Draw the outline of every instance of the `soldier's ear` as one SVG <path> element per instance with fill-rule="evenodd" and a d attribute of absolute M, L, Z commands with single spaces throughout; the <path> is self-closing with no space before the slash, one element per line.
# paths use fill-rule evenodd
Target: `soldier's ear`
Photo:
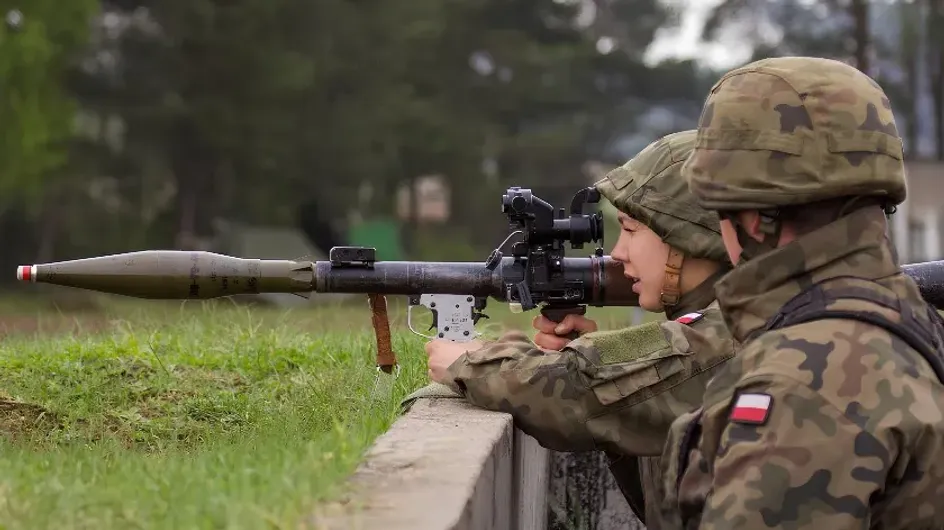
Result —
<path fill-rule="evenodd" d="M 740 225 L 748 235 L 759 242 L 764 241 L 764 234 L 761 230 L 761 218 L 759 212 L 755 210 L 750 210 L 746 211 L 742 211 L 737 214 Z"/>

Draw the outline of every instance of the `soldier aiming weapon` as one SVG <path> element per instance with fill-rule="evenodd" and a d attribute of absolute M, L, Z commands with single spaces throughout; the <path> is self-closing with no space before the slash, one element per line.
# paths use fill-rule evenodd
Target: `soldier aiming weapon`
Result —
<path fill-rule="evenodd" d="M 377 367 L 388 374 L 397 366 L 390 344 L 385 295 L 408 295 L 408 326 L 412 332 L 427 338 L 433 338 L 414 329 L 411 312 L 419 304 L 431 310 L 436 337 L 461 342 L 474 340 L 478 335 L 474 327 L 483 316 L 488 297 L 509 303 L 513 312 L 528 311 L 541 305 L 541 314 L 558 323 L 568 314 L 585 314 L 587 306 L 637 306 L 638 300 L 630 279 L 624 277 L 622 266 L 603 253 L 603 219 L 601 213 L 583 214 L 583 205 L 599 202 L 600 194 L 593 186 L 580 190 L 573 197 L 569 216 L 533 194 L 529 188 L 509 187 L 502 198 L 502 211 L 508 219 L 511 233 L 485 262 L 377 261 L 374 247 L 331 247 L 328 261 L 249 259 L 202 251 L 149 250 L 17 267 L 18 280 L 52 284 L 147 299 L 208 299 L 240 294 L 289 293 L 307 297 L 311 293 L 368 293 L 378 345 Z M 937 281 L 944 271 L 944 263 L 938 261 L 905 265 L 903 270 L 915 280 L 926 300 L 939 308 L 944 307 L 944 281 Z M 565 257 L 565 243 L 577 250 L 589 242 L 598 244 L 589 257 Z M 511 256 L 503 256 L 502 248 L 517 234 L 521 240 L 512 245 Z"/>
<path fill-rule="evenodd" d="M 623 276 L 621 265 L 605 255 L 599 245 L 589 257 L 565 257 L 565 243 L 578 250 L 590 242 L 603 244 L 603 219 L 601 213 L 583 214 L 584 204 L 599 202 L 600 194 L 594 187 L 581 190 L 572 199 L 570 216 L 531 193 L 530 189 L 512 187 L 502 196 L 502 210 L 510 223 L 511 233 L 485 262 L 377 261 L 374 247 L 332 247 L 327 261 L 248 259 L 201 251 L 150 250 L 18 267 L 17 276 L 21 281 L 45 283 L 149 299 L 207 299 L 241 294 L 290 293 L 305 297 L 310 293 L 368 293 L 378 337 L 378 368 L 389 373 L 397 363 L 390 349 L 384 295 L 408 295 L 408 327 L 415 333 L 427 337 L 413 328 L 412 311 L 419 304 L 431 310 L 438 338 L 467 342 L 477 337 L 474 325 L 483 317 L 488 297 L 510 303 L 513 311 L 528 311 L 540 305 L 542 314 L 557 322 L 570 313 L 584 314 L 587 306 L 635 306 L 639 297 L 632 291 L 632 282 Z M 502 248 L 516 235 L 521 236 L 508 257 L 503 255 Z"/>

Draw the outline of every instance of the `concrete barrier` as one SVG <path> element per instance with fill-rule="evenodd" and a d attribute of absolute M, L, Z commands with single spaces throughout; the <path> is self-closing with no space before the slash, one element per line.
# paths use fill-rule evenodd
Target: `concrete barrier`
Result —
<path fill-rule="evenodd" d="M 547 530 L 645 530 L 646 528 L 635 515 L 620 490 L 608 467 L 606 456 L 601 452 L 565 453 L 550 451 L 550 464 L 547 495 L 548 515 Z"/>
<path fill-rule="evenodd" d="M 606 530 L 610 528 L 633 529 L 643 528 L 633 517 L 610 475 L 601 456 L 596 454 L 578 455 L 553 453 L 540 446 L 534 439 L 515 428 L 510 415 L 480 409 L 454 398 L 419 399 L 407 413 L 376 441 L 350 480 L 348 494 L 341 500 L 319 508 L 311 521 L 316 528 L 330 530 Z M 588 504 L 594 517 L 575 519 L 567 515 L 583 498 L 574 494 L 575 489 L 585 488 L 588 483 L 595 484 L 600 497 Z"/>

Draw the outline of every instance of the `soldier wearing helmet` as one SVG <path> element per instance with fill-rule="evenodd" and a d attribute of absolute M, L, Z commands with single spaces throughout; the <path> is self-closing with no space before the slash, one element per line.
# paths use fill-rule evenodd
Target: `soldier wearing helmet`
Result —
<path fill-rule="evenodd" d="M 663 312 L 668 320 L 611 331 L 597 331 L 595 322 L 571 314 L 559 324 L 538 316 L 533 324 L 538 331 L 533 343 L 521 332 L 513 332 L 488 345 L 434 340 L 427 344 L 432 378 L 460 394 L 476 406 L 510 413 L 519 427 L 549 449 L 572 452 L 604 450 L 618 484 L 640 520 L 653 509 L 658 510 L 657 485 L 662 475 L 657 463 L 671 422 L 679 415 L 698 406 L 711 373 L 735 355 L 735 348 L 714 299 L 714 283 L 730 269 L 716 214 L 697 207 L 679 170 L 693 147 L 694 130 L 666 136 L 647 147 L 626 164 L 610 172 L 596 184 L 602 195 L 617 208 L 622 231 L 610 256 L 623 263 L 625 275 L 634 279 L 640 307 L 652 312 Z M 571 342 L 561 337 L 576 329 L 585 334 Z M 412 398 L 432 395 L 427 389 Z"/>
<path fill-rule="evenodd" d="M 889 101 L 878 84 L 861 72 L 838 61 L 787 56 L 757 61 L 727 73 L 715 84 L 705 102 L 693 151 L 682 170 L 701 206 L 720 213 L 724 243 L 736 267 L 718 283 L 716 291 L 726 323 L 743 350 L 710 381 L 701 407 L 676 419 L 665 447 L 662 526 L 677 529 L 944 528 L 944 371 L 941 318 L 922 298 L 914 282 L 901 271 L 887 234 L 886 215 L 906 198 L 902 146 Z"/>

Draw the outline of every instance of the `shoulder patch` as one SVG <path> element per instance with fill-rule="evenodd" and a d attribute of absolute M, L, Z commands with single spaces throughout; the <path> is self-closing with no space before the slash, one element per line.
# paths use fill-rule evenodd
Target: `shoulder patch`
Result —
<path fill-rule="evenodd" d="M 769 394 L 761 393 L 744 393 L 738 395 L 735 403 L 729 415 L 729 420 L 738 423 L 756 425 L 764 425 L 767 421 L 772 404 L 772 398 Z"/>
<path fill-rule="evenodd" d="M 689 325 L 702 319 L 705 315 L 701 312 L 693 312 L 681 316 L 675 319 L 676 322 L 686 325 Z"/>

